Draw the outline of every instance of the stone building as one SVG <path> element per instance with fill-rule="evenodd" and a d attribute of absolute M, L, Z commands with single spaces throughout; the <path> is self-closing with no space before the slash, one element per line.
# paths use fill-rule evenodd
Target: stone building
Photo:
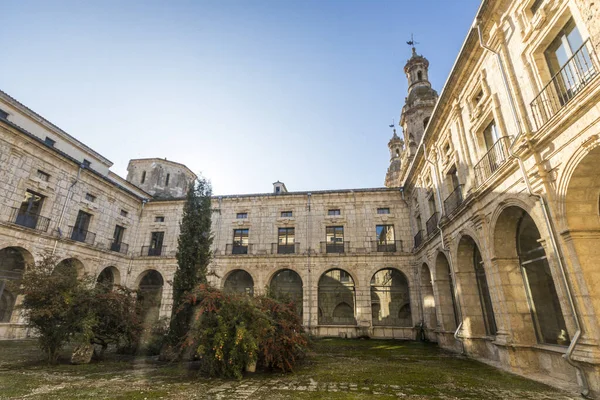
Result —
<path fill-rule="evenodd" d="M 600 256 L 600 105 L 600 83 L 597 50 L 600 43 L 599 5 L 582 0 L 484 0 L 443 89 L 437 94 L 428 80 L 429 61 L 414 48 L 404 69 L 409 88 L 400 117 L 401 135 L 395 129 L 389 143 L 390 161 L 384 188 L 290 193 L 282 182 L 275 182 L 271 193 L 213 197 L 213 285 L 249 295 L 272 292 L 295 300 L 307 330 L 317 336 L 364 336 L 414 339 L 423 335 L 441 346 L 535 378 L 545 375 L 557 384 L 576 386 L 589 397 L 600 397 L 600 270 L 594 261 Z M 148 302 L 147 320 L 169 315 L 172 295 L 170 283 L 176 267 L 175 253 L 185 190 L 196 175 L 182 164 L 157 158 L 130 161 L 126 180 L 110 172 L 111 162 L 4 93 L 0 92 L 0 301 L 0 337 L 27 336 L 27 326 L 14 309 L 20 300 L 4 282 L 18 281 L 25 267 L 48 251 L 63 260 L 73 259 L 79 270 L 105 280 L 141 289 Z"/>

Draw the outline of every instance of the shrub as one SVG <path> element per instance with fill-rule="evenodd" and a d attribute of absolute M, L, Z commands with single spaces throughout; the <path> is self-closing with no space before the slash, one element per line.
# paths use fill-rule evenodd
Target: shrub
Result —
<path fill-rule="evenodd" d="M 150 326 L 144 328 L 137 352 L 140 354 L 151 356 L 155 356 L 160 354 L 167 337 L 169 330 L 169 319 L 166 317 L 161 317 Z"/>

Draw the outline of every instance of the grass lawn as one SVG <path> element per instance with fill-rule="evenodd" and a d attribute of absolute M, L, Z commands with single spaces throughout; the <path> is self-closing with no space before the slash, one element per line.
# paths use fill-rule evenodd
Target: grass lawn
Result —
<path fill-rule="evenodd" d="M 258 373 L 249 375 L 241 381 L 233 380 L 210 379 L 199 376 L 184 365 L 159 363 L 150 357 L 126 357 L 108 353 L 106 361 L 77 366 L 68 364 L 69 350 L 65 350 L 63 363 L 48 367 L 34 341 L 0 341 L 0 399 L 16 398 L 39 399 L 199 399 L 367 399 L 371 398 L 436 399 L 570 399 L 567 395 L 547 386 L 500 371 L 481 363 L 446 352 L 433 345 L 414 342 L 367 340 L 322 339 L 315 341 L 310 354 L 294 373 Z"/>

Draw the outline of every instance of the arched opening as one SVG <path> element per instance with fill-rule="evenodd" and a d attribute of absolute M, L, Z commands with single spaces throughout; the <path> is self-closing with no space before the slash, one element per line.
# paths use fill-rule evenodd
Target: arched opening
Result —
<path fill-rule="evenodd" d="M 484 263 L 479 248 L 471 236 L 462 236 L 459 242 L 458 250 L 456 271 L 459 276 L 461 295 L 463 302 L 463 307 L 462 311 L 464 324 L 464 329 L 474 335 L 480 335 L 484 334 L 492 336 L 496 334 L 497 330 L 490 292 L 487 280 Z"/>
<path fill-rule="evenodd" d="M 340 269 L 333 269 L 324 273 L 321 277 L 318 284 L 318 290 L 319 324 L 324 325 L 356 325 L 355 312 L 355 288 L 354 281 L 348 272 Z"/>
<path fill-rule="evenodd" d="M 569 341 L 566 326 L 559 299 L 548 261 L 546 253 L 542 245 L 541 235 L 532 217 L 522 208 L 515 206 L 505 208 L 498 217 L 494 232 L 494 255 L 500 275 L 500 280 L 506 299 L 507 312 L 511 320 L 521 320 L 520 324 L 512 327 L 513 334 L 519 341 L 566 345 Z M 529 304 L 528 310 L 523 308 L 521 304 Z M 521 279 L 516 279 L 517 274 L 521 274 Z"/>
<path fill-rule="evenodd" d="M 437 257 L 435 269 L 436 273 L 435 282 L 435 289 L 438 295 L 439 309 L 439 313 L 443 329 L 446 331 L 455 331 L 459 323 L 458 312 L 454 291 L 454 285 L 449 263 L 445 255 L 440 252 Z"/>
<path fill-rule="evenodd" d="M 408 280 L 403 273 L 395 269 L 390 268 L 378 271 L 373 276 L 370 283 L 371 287 L 372 321 L 373 326 L 397 326 L 408 327 L 412 326 L 412 317 L 410 307 L 410 300 Z"/>
<path fill-rule="evenodd" d="M 0 323 L 7 323 L 11 321 L 18 293 L 17 291 L 27 264 L 33 262 L 33 257 L 26 250 L 19 247 L 8 247 L 0 250 Z"/>
<path fill-rule="evenodd" d="M 277 272 L 272 279 L 270 285 L 270 290 L 273 297 L 281 301 L 288 302 L 292 301 L 299 316 L 302 316 L 303 304 L 303 287 L 302 280 L 298 273 L 289 269 L 285 269 Z"/>
<path fill-rule="evenodd" d="M 596 338 L 600 333 L 600 324 L 597 317 L 593 319 L 593 315 L 600 316 L 600 269 L 597 264 L 600 257 L 600 183 L 600 147 L 595 147 L 576 166 L 569 180 L 565 198 L 565 214 L 568 231 L 564 235 L 567 240 L 567 251 L 565 255 L 571 263 L 576 264 L 573 268 L 581 270 L 580 285 L 588 291 L 582 290 L 576 295 L 584 298 L 577 300 L 581 303 L 582 312 L 590 316 L 583 321 L 590 333 L 595 332 Z"/>
<path fill-rule="evenodd" d="M 120 284 L 120 273 L 118 269 L 114 266 L 110 266 L 103 269 L 98 276 L 95 283 L 99 286 L 103 286 L 107 288 L 111 288 L 114 285 Z"/>
<path fill-rule="evenodd" d="M 437 328 L 437 316 L 435 304 L 435 298 L 433 288 L 432 276 L 429 267 L 425 264 L 423 264 L 420 273 L 420 281 L 423 311 L 423 321 L 426 328 L 433 329 Z"/>
<path fill-rule="evenodd" d="M 156 322 L 159 318 L 164 282 L 162 275 L 157 270 L 147 270 L 140 275 L 138 289 L 138 301 L 140 302 L 142 311 L 142 317 L 145 325 L 150 326 Z"/>
<path fill-rule="evenodd" d="M 54 269 L 53 273 L 58 273 L 58 272 L 76 277 L 83 277 L 85 270 L 83 263 L 79 260 L 75 258 L 68 258 L 59 262 Z"/>
<path fill-rule="evenodd" d="M 422 71 L 418 71 L 417 73 L 417 77 L 420 82 L 423 78 Z"/>
<path fill-rule="evenodd" d="M 254 292 L 254 282 L 252 276 L 247 272 L 243 270 L 234 270 L 229 274 L 225 280 L 224 285 L 224 291 L 228 293 L 247 294 L 245 295 L 253 296 Z"/>

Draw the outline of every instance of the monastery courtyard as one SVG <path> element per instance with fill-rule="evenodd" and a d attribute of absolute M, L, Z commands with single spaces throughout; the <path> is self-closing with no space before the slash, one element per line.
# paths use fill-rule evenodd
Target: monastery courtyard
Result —
<path fill-rule="evenodd" d="M 65 350 L 63 362 L 51 368 L 46 364 L 34 341 L 0 341 L 0 399 L 35 399 L 179 399 L 388 399 L 396 398 L 411 399 L 575 399 L 575 395 L 511 374 L 443 350 L 433 344 L 406 341 L 322 339 L 314 342 L 311 352 L 294 374 L 256 373 L 240 381 L 204 378 L 180 365 L 158 363 L 153 357 L 126 357 L 108 353 L 106 361 L 84 365 L 69 365 L 70 348 Z"/>

